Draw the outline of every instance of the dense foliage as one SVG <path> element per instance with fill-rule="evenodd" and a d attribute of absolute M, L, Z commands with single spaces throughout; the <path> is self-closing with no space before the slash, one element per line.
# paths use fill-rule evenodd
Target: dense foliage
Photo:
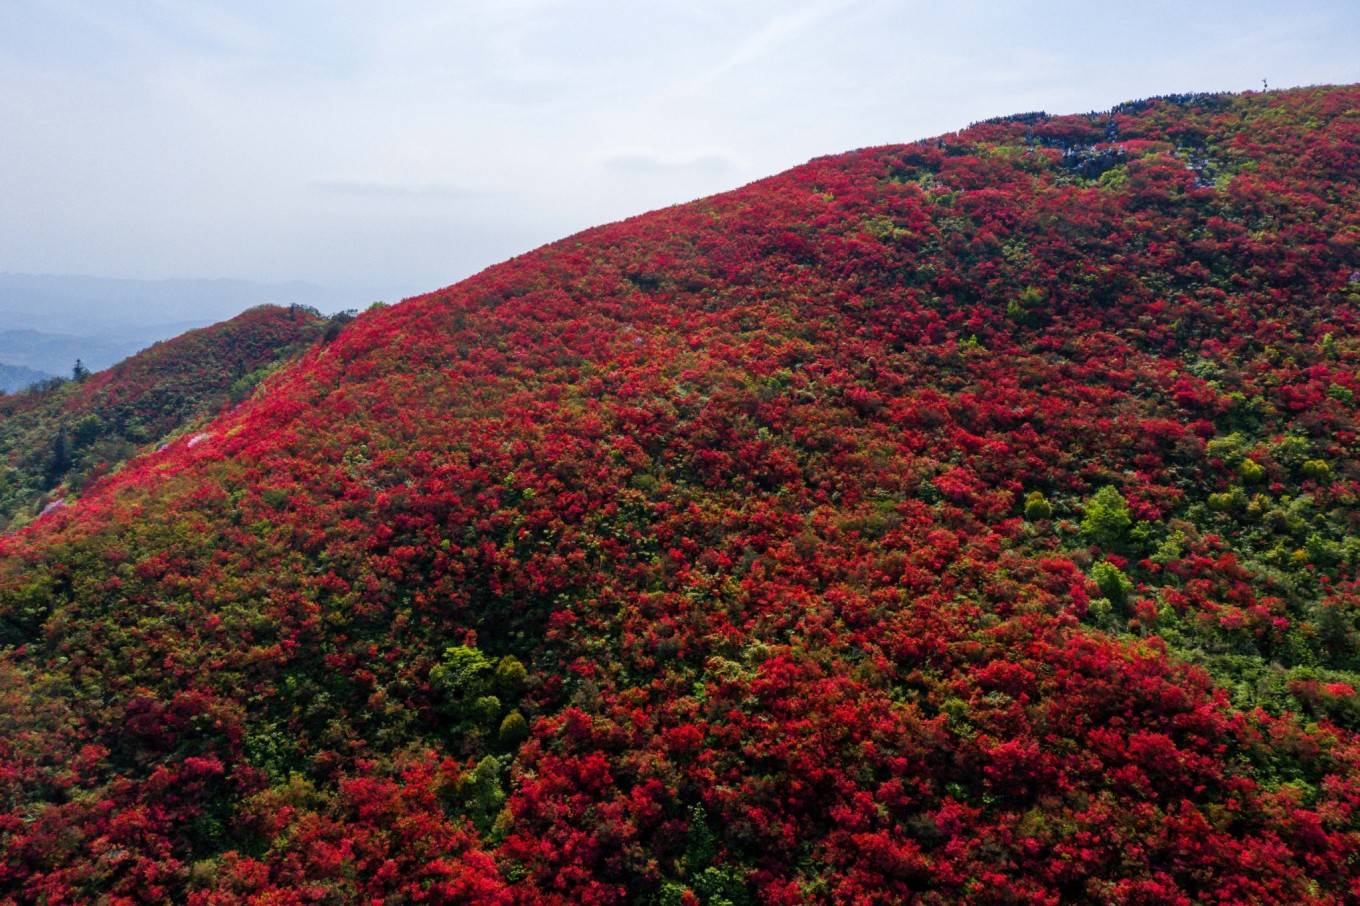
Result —
<path fill-rule="evenodd" d="M 219 412 L 227 404 L 240 401 L 264 375 L 321 335 L 323 320 L 314 310 L 298 307 L 260 306 L 228 321 L 161 342 L 107 370 L 91 374 L 77 359 L 71 380 L 49 379 L 26 391 L 8 396 L 0 393 L 0 529 L 23 522 L 121 464 L 134 453 Z"/>
<path fill-rule="evenodd" d="M 0 545 L 0 888 L 16 901 L 105 902 L 1005 903 L 1340 903 L 1360 898 L 1360 448 L 1360 88 L 1150 100 L 1089 116 L 1023 115 L 934 140 L 825 158 L 741 190 L 576 235 L 447 289 L 363 315 L 199 433 L 133 463 Z"/>

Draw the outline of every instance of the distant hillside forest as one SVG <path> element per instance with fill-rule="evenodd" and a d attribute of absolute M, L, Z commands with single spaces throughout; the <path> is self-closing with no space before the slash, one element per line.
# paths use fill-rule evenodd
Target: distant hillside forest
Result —
<path fill-rule="evenodd" d="M 326 321 L 313 308 L 262 306 L 222 323 L 158 344 L 105 371 L 92 373 L 77 359 L 69 379 L 49 377 L 20 392 L 0 397 L 0 529 L 27 521 L 43 509 L 58 506 L 90 482 L 174 434 L 242 400 L 265 375 L 321 335 Z"/>

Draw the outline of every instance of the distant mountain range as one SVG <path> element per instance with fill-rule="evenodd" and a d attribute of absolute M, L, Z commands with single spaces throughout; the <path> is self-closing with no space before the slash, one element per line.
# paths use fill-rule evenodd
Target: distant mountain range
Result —
<path fill-rule="evenodd" d="M 112 338 L 51 333 L 28 329 L 0 330 L 0 360 L 31 372 L 50 374 L 69 375 L 76 360 L 80 359 L 88 367 L 100 369 L 125 358 L 161 338 L 150 331 L 145 337 L 128 337 Z M 167 325 L 164 332 L 169 337 L 184 330 Z"/>
<path fill-rule="evenodd" d="M 11 393 L 29 386 L 40 381 L 53 377 L 51 374 L 26 367 L 0 363 L 0 391 Z"/>
<path fill-rule="evenodd" d="M 367 287 L 335 288 L 306 283 L 262 283 L 230 279 L 180 279 L 151 281 L 80 276 L 3 273 L 0 277 L 0 362 L 52 374 L 68 375 L 77 357 L 90 369 L 103 369 L 154 343 L 229 317 L 263 303 L 307 305 L 326 313 L 366 305 L 384 294 Z"/>

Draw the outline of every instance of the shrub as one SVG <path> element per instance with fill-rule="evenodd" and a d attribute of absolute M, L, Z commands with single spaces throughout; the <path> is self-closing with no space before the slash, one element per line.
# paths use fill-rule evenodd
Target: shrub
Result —
<path fill-rule="evenodd" d="M 1035 490 L 1026 496 L 1024 511 L 1026 519 L 1033 521 L 1045 520 L 1052 516 L 1052 507 L 1041 492 Z"/>
<path fill-rule="evenodd" d="M 432 687 L 439 692 L 446 708 L 458 714 L 464 714 L 485 691 L 491 670 L 491 664 L 477 648 L 459 645 L 447 648 L 440 663 L 430 670 L 429 677 Z"/>
<path fill-rule="evenodd" d="M 1106 560 L 1101 560 L 1092 566 L 1091 573 L 1092 579 L 1103 596 L 1115 605 L 1122 606 L 1127 603 L 1129 594 L 1133 588 L 1133 583 L 1125 573 L 1112 563 Z"/>
<path fill-rule="evenodd" d="M 1271 447 L 1271 459 L 1287 467 L 1296 468 L 1307 459 L 1310 445 L 1306 439 L 1296 434 L 1286 434 Z"/>
<path fill-rule="evenodd" d="M 498 733 L 498 738 L 501 745 L 512 749 L 529 736 L 529 728 L 526 720 L 518 710 L 511 710 L 501 722 Z"/>
<path fill-rule="evenodd" d="M 476 698 L 472 703 L 471 714 L 479 722 L 485 724 L 491 723 L 500 715 L 502 708 L 500 699 L 493 695 L 483 695 Z"/>
<path fill-rule="evenodd" d="M 496 687 L 502 694 L 512 698 L 517 698 L 523 691 L 527 678 L 527 673 L 526 669 L 520 660 L 511 655 L 502 658 L 497 664 L 494 675 L 494 682 Z"/>
<path fill-rule="evenodd" d="M 1302 474 L 1307 478 L 1317 481 L 1326 481 L 1330 479 L 1331 471 L 1330 466 L 1324 460 L 1318 459 L 1310 459 L 1303 462 L 1300 468 Z"/>
<path fill-rule="evenodd" d="M 1245 456 L 1246 440 L 1240 433 L 1235 432 L 1225 436 L 1214 438 L 1206 443 L 1206 453 L 1210 458 L 1221 460 L 1230 466 L 1235 464 Z"/>
<path fill-rule="evenodd" d="M 490 828 L 506 797 L 500 781 L 501 764 L 494 756 L 488 755 L 480 760 L 473 770 L 463 775 L 459 780 L 458 787 L 468 815 L 479 830 L 486 832 Z"/>
<path fill-rule="evenodd" d="M 71 440 L 74 448 L 86 448 L 95 442 L 103 431 L 103 423 L 97 415 L 92 413 L 86 415 L 76 422 L 71 431 Z"/>
<path fill-rule="evenodd" d="M 1226 492 L 1214 492 L 1209 494 L 1207 498 L 1207 507 L 1217 512 L 1228 512 L 1240 509 L 1247 502 L 1241 488 L 1235 488 Z"/>
<path fill-rule="evenodd" d="M 1106 547 L 1118 544 L 1125 536 L 1132 523 L 1126 500 L 1113 485 L 1102 488 L 1086 502 L 1084 517 L 1081 524 L 1082 533 L 1092 542 Z"/>
<path fill-rule="evenodd" d="M 1040 309 L 1045 297 L 1042 289 L 1031 285 L 1022 290 L 1018 295 L 1008 300 L 1006 312 L 1009 319 L 1020 325 L 1033 327 L 1042 323 L 1042 317 Z"/>

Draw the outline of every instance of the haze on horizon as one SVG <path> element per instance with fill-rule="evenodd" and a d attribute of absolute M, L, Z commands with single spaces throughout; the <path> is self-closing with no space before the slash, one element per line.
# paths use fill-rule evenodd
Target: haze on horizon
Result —
<path fill-rule="evenodd" d="M 393 15 L 359 2 L 40 0 L 8 7 L 0 37 L 0 116 L 7 125 L 0 161 L 0 271 L 139 278 L 216 277 L 387 287 L 397 296 L 432 289 L 579 229 L 737 186 L 820 155 L 953 131 L 979 119 L 1023 111 L 1080 112 L 1161 93 L 1270 88 L 1360 81 L 1360 7 L 1348 2 L 1139 4 L 1117 9 L 1087 2 L 937 4 L 854 0 L 623 3 L 522 0 L 454 4 L 414 0 Z"/>

